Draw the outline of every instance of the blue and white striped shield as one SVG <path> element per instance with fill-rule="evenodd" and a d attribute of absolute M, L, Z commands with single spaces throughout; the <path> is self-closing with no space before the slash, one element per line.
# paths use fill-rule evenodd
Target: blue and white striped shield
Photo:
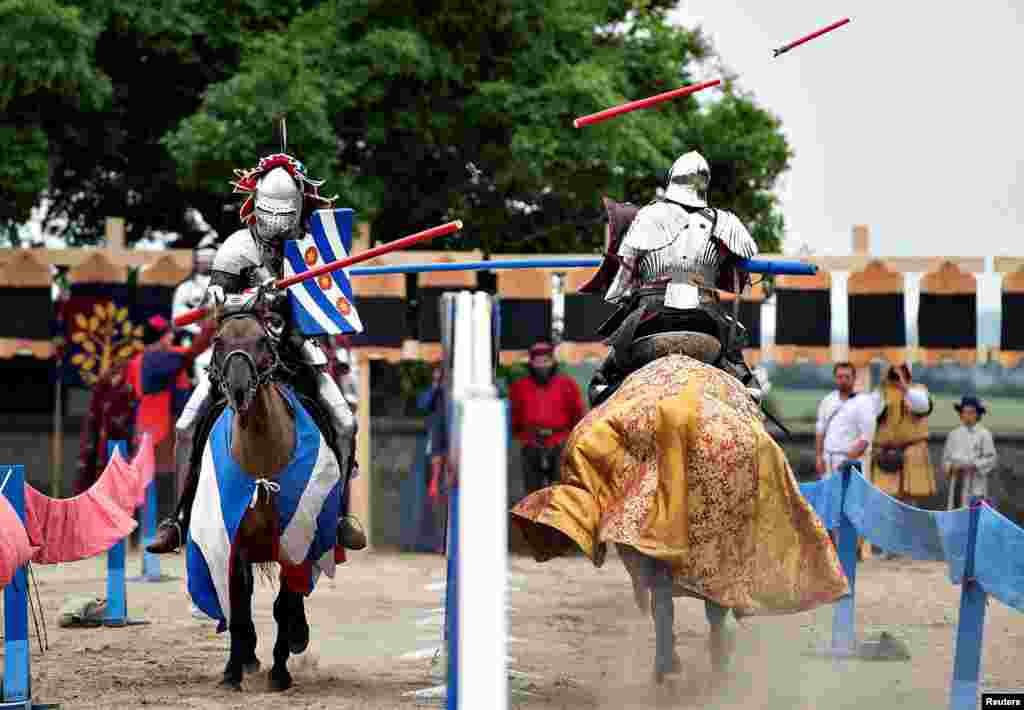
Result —
<path fill-rule="evenodd" d="M 363 331 L 363 327 L 355 307 L 353 294 L 347 268 L 298 283 L 288 288 L 288 296 L 291 306 L 295 327 L 305 336 L 342 334 Z M 311 216 L 311 231 L 302 240 L 290 240 L 285 243 L 284 277 L 305 272 L 348 256 L 351 250 L 354 211 L 349 208 L 317 210 Z"/>

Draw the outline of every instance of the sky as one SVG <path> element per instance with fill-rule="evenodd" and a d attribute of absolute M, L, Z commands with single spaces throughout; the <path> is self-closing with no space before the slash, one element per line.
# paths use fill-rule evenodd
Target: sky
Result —
<path fill-rule="evenodd" d="M 816 254 L 850 255 L 853 224 L 867 224 L 873 256 L 1024 256 L 1024 96 L 1021 89 L 1024 64 L 1024 4 L 1000 0 L 978 0 L 968 3 L 922 3 L 878 0 L 797 2 L 752 0 L 681 0 L 671 20 L 686 27 L 701 26 L 729 68 L 740 75 L 737 85 L 778 118 L 795 155 L 778 188 L 787 226 L 783 252 L 794 253 L 805 243 Z M 852 22 L 772 60 L 771 50 L 846 16 Z M 999 283 L 994 277 L 979 278 L 979 308 L 998 309 Z"/>

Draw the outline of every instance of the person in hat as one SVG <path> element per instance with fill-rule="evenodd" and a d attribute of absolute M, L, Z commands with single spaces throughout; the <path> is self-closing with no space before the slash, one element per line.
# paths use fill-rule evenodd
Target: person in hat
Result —
<path fill-rule="evenodd" d="M 197 357 L 208 348 L 213 336 L 213 325 L 207 325 L 188 347 L 173 346 L 174 332 L 170 322 L 162 316 L 154 315 L 144 323 L 143 338 L 144 350 L 134 356 L 128 365 L 125 380 L 131 388 L 136 402 L 134 433 L 136 438 L 146 433 L 150 434 L 155 450 L 156 472 L 162 474 L 174 471 L 174 448 L 173 422 L 183 408 L 191 392 L 190 371 Z M 177 488 L 181 487 L 181 481 L 177 481 Z"/>
<path fill-rule="evenodd" d="M 872 445 L 870 477 L 873 484 L 883 491 L 909 505 L 915 505 L 937 493 L 934 468 L 930 459 L 928 447 L 929 430 L 928 419 L 934 408 L 934 402 L 926 386 L 913 381 L 912 370 L 907 363 L 889 367 L 879 387 L 869 395 L 877 418 L 877 424 Z"/>
<path fill-rule="evenodd" d="M 572 378 L 559 372 L 552 345 L 547 342 L 538 342 L 529 349 L 528 375 L 511 384 L 509 391 L 513 435 L 523 447 L 523 472 L 526 495 L 558 481 L 561 453 L 570 432 L 585 414 L 580 388 Z"/>
<path fill-rule="evenodd" d="M 995 469 L 998 459 L 992 435 L 988 429 L 979 423 L 986 412 L 984 405 L 975 396 L 963 396 L 960 402 L 953 405 L 960 417 L 961 425 L 949 433 L 944 447 L 941 464 L 949 482 L 949 496 L 947 506 L 950 510 L 968 505 L 972 496 L 988 497 L 988 478 Z"/>

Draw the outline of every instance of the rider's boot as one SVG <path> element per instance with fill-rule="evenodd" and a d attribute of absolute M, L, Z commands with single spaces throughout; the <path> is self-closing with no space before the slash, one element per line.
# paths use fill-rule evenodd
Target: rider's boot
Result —
<path fill-rule="evenodd" d="M 193 429 L 176 429 L 175 453 L 176 475 L 185 480 L 184 488 L 176 509 L 171 517 L 162 521 L 158 527 L 152 543 L 146 546 L 146 550 L 151 553 L 160 554 L 175 552 L 183 545 L 188 529 L 192 506 L 198 486 L 200 472 L 198 466 L 194 472 L 189 465 L 193 446 Z"/>
<path fill-rule="evenodd" d="M 354 461 L 355 453 L 356 419 L 335 380 L 322 370 L 319 374 L 318 395 L 329 413 L 338 439 L 337 452 L 347 452 L 338 463 L 346 478 L 341 517 L 338 523 L 337 542 L 341 547 L 352 550 L 360 550 L 366 547 L 367 539 L 357 518 L 348 512 L 348 488 L 351 482 L 351 474 L 355 469 Z"/>

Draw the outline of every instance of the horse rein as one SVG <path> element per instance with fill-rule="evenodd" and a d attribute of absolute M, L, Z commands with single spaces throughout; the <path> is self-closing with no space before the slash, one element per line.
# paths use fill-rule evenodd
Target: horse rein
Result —
<path fill-rule="evenodd" d="M 211 382 L 224 396 L 228 397 L 226 377 L 226 371 L 232 359 L 236 357 L 243 357 L 253 377 L 247 390 L 245 398 L 239 410 L 240 414 L 245 413 L 254 399 L 259 388 L 264 385 L 274 380 L 279 369 L 282 365 L 278 351 L 277 344 L 278 339 L 274 335 L 260 320 L 260 324 L 264 331 L 265 335 L 272 345 L 269 349 L 273 358 L 269 365 L 261 371 L 254 358 L 246 351 L 239 349 L 234 350 L 225 355 L 219 368 L 216 363 L 216 357 L 212 358 L 206 369 Z M 248 313 L 238 313 L 227 316 L 222 320 L 221 327 L 230 319 L 242 317 L 254 317 Z M 214 337 L 213 344 L 215 349 L 219 341 L 219 335 Z"/>

